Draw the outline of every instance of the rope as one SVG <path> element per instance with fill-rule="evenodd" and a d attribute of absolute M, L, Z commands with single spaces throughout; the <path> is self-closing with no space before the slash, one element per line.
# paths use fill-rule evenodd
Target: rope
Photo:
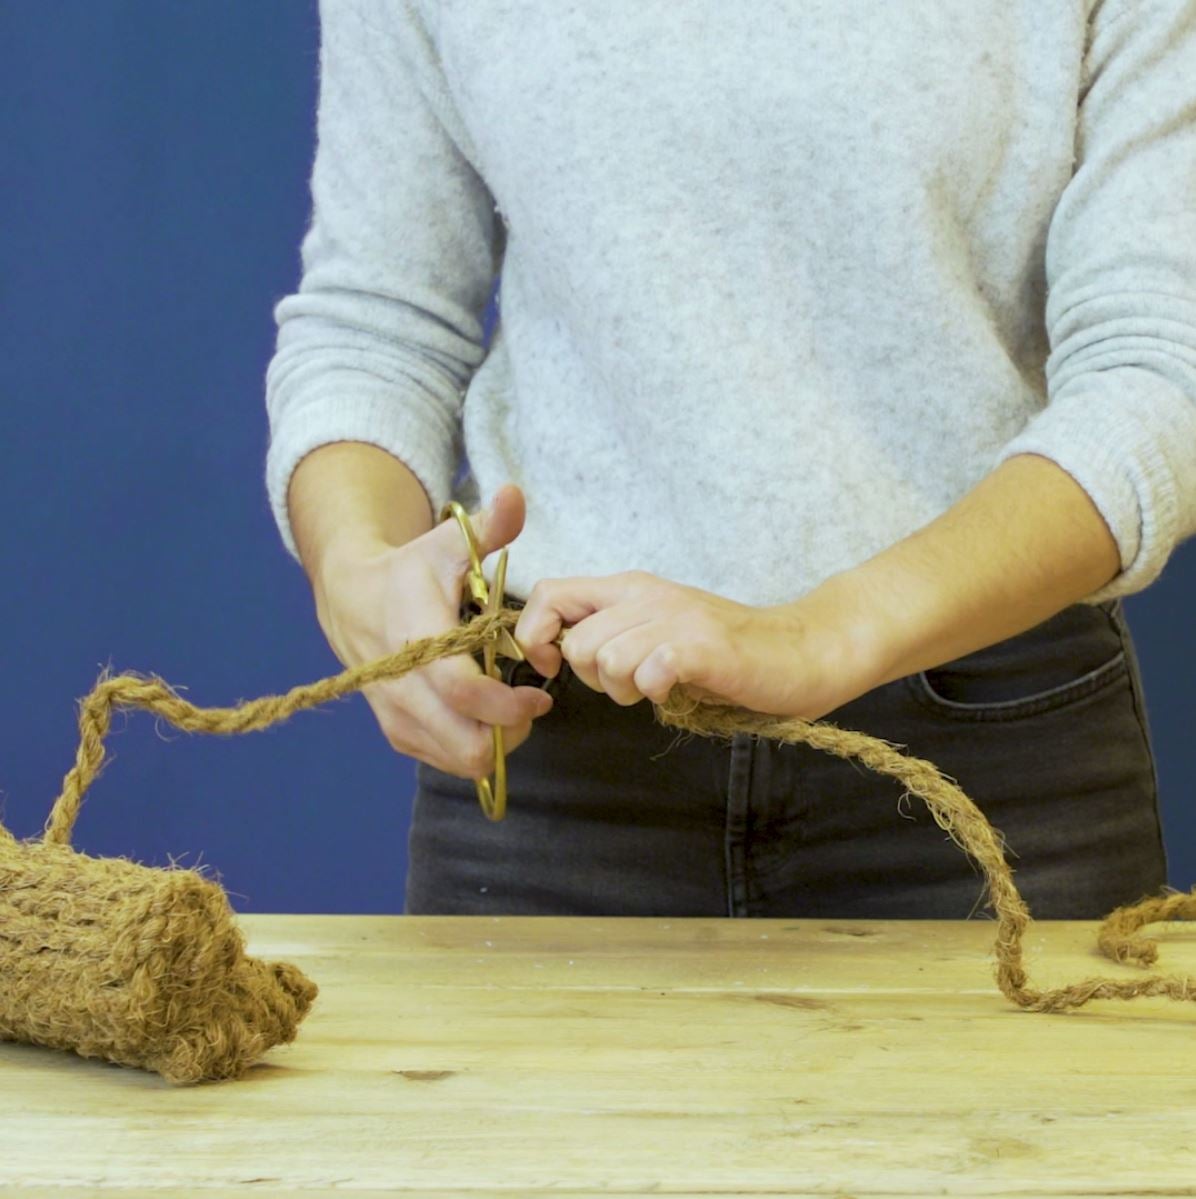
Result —
<path fill-rule="evenodd" d="M 934 819 L 985 872 L 989 905 L 996 911 L 995 977 L 1002 994 L 1026 1010 L 1052 1012 L 1082 1005 L 1092 999 L 1163 995 L 1176 1000 L 1196 1000 L 1196 979 L 1172 975 L 1135 979 L 1092 978 L 1049 991 L 1030 987 L 1022 956 L 1022 939 L 1031 916 L 1014 884 L 999 835 L 971 799 L 930 761 L 904 755 L 886 741 L 823 721 L 782 718 L 690 695 L 678 683 L 662 704 L 652 704 L 659 723 L 711 737 L 744 733 L 808 745 L 846 759 L 856 759 L 875 772 L 895 779 L 926 802 Z M 130 673 L 112 677 L 106 669 L 89 695 L 79 704 L 80 745 L 45 827 L 45 843 L 68 844 L 84 796 L 104 763 L 104 742 L 114 708 L 136 706 L 156 712 L 184 731 L 223 734 L 246 733 L 281 723 L 299 710 L 314 707 L 383 679 L 396 679 L 438 658 L 472 652 L 516 625 L 521 612 L 505 607 L 434 636 L 408 643 L 395 653 L 277 695 L 269 695 L 229 708 L 199 708 L 180 696 L 161 678 Z M 1164 893 L 1115 910 L 1104 921 L 1097 937 L 1101 952 L 1114 960 L 1147 966 L 1157 959 L 1157 942 L 1134 935 L 1145 923 L 1196 918 L 1196 894 L 1168 890 Z M 12 841 L 12 835 L 0 825 L 0 834 Z"/>

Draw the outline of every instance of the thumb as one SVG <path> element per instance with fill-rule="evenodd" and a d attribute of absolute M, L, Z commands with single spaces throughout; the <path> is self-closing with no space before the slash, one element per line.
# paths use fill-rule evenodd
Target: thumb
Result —
<path fill-rule="evenodd" d="M 479 547 L 479 556 L 484 560 L 487 555 L 503 548 L 515 539 L 521 531 L 525 522 L 526 508 L 523 492 L 517 485 L 507 483 L 498 489 L 490 505 L 481 509 L 477 518 L 471 517 Z"/>
<path fill-rule="evenodd" d="M 483 562 L 488 555 L 505 547 L 519 535 L 525 522 L 526 508 L 523 492 L 517 485 L 507 483 L 500 487 L 489 504 L 468 515 L 477 545 L 479 559 Z M 469 547 L 464 533 L 456 519 L 449 514 L 437 530 L 443 535 L 445 551 L 455 575 L 465 571 L 470 564 Z"/>

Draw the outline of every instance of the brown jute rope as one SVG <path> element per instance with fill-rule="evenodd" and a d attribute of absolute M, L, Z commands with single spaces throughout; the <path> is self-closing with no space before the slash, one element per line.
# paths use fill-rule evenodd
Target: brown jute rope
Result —
<path fill-rule="evenodd" d="M 970 798 L 929 761 L 901 754 L 887 741 L 823 721 L 783 718 L 688 695 L 679 683 L 662 704 L 653 704 L 655 718 L 662 724 L 708 736 L 729 736 L 740 733 L 805 744 L 846 759 L 856 759 L 877 773 L 894 778 L 926 802 L 935 821 L 984 869 L 990 906 L 996 910 L 995 977 L 1000 990 L 1017 1005 L 1032 1011 L 1061 1011 L 1097 999 L 1163 995 L 1176 1000 L 1196 1000 L 1196 979 L 1175 975 L 1133 979 L 1092 978 L 1053 990 L 1041 991 L 1028 985 L 1020 943 L 1031 916 L 1014 884 L 998 834 Z M 45 826 L 45 844 L 68 844 L 84 794 L 104 763 L 103 743 L 114 707 L 139 706 L 160 714 L 185 731 L 228 734 L 259 730 L 283 721 L 296 711 L 313 707 L 383 679 L 395 679 L 439 658 L 472 652 L 516 625 L 521 612 L 504 607 L 437 635 L 408 643 L 395 653 L 278 695 L 269 695 L 229 708 L 200 708 L 183 699 L 160 678 L 128 674 L 113 677 L 105 673 L 79 707 L 81 738 L 74 767 L 70 770 Z M 1099 950 L 1116 961 L 1148 965 L 1157 959 L 1157 942 L 1134 934 L 1145 924 L 1196 917 L 1196 894 L 1165 888 L 1164 893 L 1115 910 L 1105 918 L 1098 935 Z M 0 836 L 13 838 L 0 824 Z"/>

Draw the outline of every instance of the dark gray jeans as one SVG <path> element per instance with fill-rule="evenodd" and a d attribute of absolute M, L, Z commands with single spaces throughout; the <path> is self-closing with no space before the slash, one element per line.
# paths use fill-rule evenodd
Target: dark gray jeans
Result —
<path fill-rule="evenodd" d="M 883 919 L 965 919 L 977 912 L 991 919 L 982 871 L 936 824 L 922 799 L 862 765 L 804 746 L 743 735 L 715 740 L 658 725 L 646 700 L 626 708 L 583 684 L 566 666 L 548 686 L 556 706 L 509 757 L 506 818 L 492 823 L 481 811 L 474 784 L 419 762 L 409 845 L 405 914 L 797 917 Z M 1016 885 L 1036 919 L 1099 919 L 1116 907 L 1158 892 L 1168 880 L 1154 760 L 1137 659 L 1119 600 L 1099 605 L 1074 605 L 1029 631 L 945 665 L 884 684 L 824 716 L 839 726 L 881 737 L 934 764 L 957 782 L 1002 834 Z M 515 682 L 545 682 L 525 663 Z"/>

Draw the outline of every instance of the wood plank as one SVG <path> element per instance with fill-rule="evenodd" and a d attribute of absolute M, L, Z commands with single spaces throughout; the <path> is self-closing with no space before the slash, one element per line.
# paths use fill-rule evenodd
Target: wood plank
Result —
<path fill-rule="evenodd" d="M 243 1080 L 178 1089 L 149 1074 L 38 1047 L 0 1043 L 0 1185 L 20 1187 L 22 1199 L 71 1187 L 104 1188 L 105 1195 L 360 1194 L 384 1189 L 432 1196 L 640 1194 L 930 1195 L 1196 1195 L 1196 1079 L 1192 1005 L 1160 998 L 1098 1001 L 1062 1014 L 1026 1013 L 1001 995 L 992 976 L 994 921 L 894 921 L 244 915 L 238 918 L 254 955 L 294 961 L 322 986 L 295 1043 L 277 1048 Z M 1039 921 L 1030 925 L 1024 946 L 1031 981 L 1039 986 L 1140 973 L 1097 953 L 1094 923 Z M 1162 942 L 1157 973 L 1196 974 L 1196 947 L 1187 923 L 1151 926 Z"/>

